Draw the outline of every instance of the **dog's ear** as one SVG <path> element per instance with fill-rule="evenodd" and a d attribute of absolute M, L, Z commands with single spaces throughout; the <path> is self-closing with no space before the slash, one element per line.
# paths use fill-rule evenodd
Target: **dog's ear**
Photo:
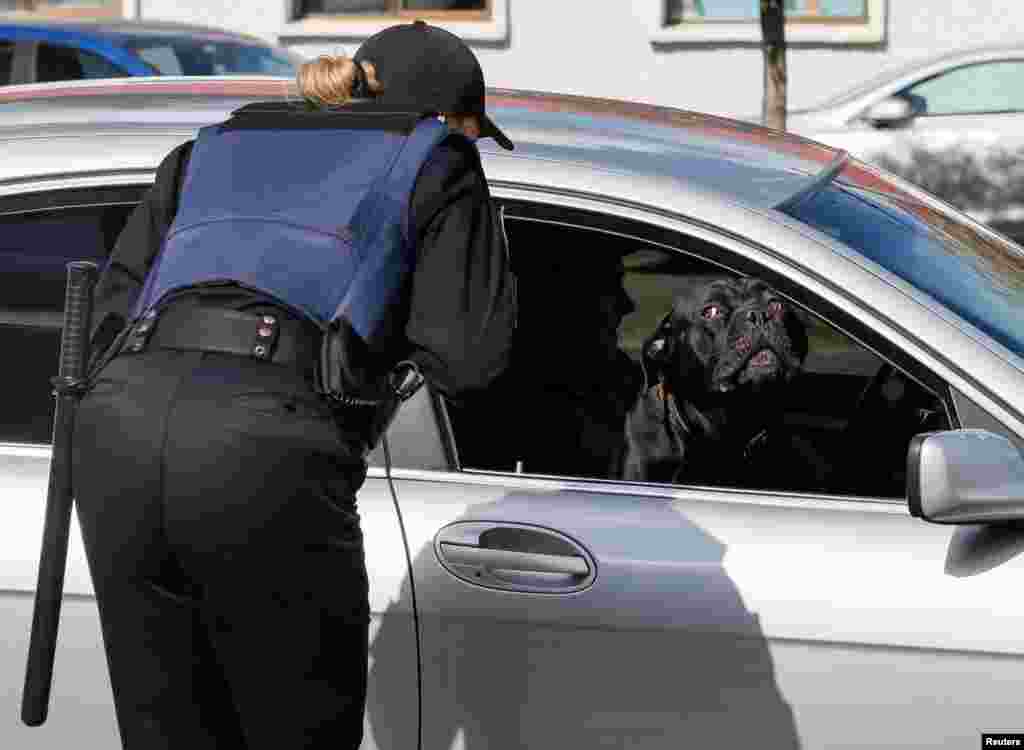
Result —
<path fill-rule="evenodd" d="M 677 342 L 677 336 L 672 323 L 672 313 L 670 310 L 663 318 L 653 333 L 645 340 L 642 350 L 643 362 L 649 373 L 656 373 L 663 369 L 665 365 L 671 361 Z"/>
<path fill-rule="evenodd" d="M 642 363 L 647 387 L 663 381 L 675 385 L 681 383 L 693 367 L 699 367 L 699 363 L 686 340 L 686 333 L 690 326 L 689 321 L 679 313 L 678 304 L 665 315 L 653 333 L 645 340 L 642 350 Z"/>

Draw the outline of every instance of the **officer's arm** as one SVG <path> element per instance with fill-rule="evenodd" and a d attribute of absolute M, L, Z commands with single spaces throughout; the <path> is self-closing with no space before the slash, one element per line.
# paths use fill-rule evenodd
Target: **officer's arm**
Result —
<path fill-rule="evenodd" d="M 411 358 L 419 365 L 426 378 L 445 395 L 453 397 L 487 385 L 508 366 L 515 316 L 515 285 L 497 209 L 493 205 L 475 148 L 459 139 L 450 139 L 437 149 L 422 170 L 416 184 L 412 204 L 414 229 L 418 232 L 420 248 L 413 280 L 407 336 L 413 347 Z"/>
<path fill-rule="evenodd" d="M 112 251 L 110 258 L 99 279 L 95 292 L 95 320 L 100 321 L 107 314 L 118 314 L 128 318 L 150 267 L 161 246 L 176 212 L 179 186 L 192 146 L 192 140 L 177 147 L 166 156 L 158 168 L 155 182 L 128 219 Z"/>

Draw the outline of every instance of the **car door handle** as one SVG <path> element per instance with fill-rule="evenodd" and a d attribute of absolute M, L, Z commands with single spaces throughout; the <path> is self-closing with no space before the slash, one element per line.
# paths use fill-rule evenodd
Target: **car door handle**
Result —
<path fill-rule="evenodd" d="M 435 555 L 440 563 L 451 575 L 473 584 L 490 588 L 524 592 L 567 594 L 581 591 L 591 586 L 596 579 L 597 571 L 595 560 L 581 543 L 556 530 L 536 525 L 504 521 L 483 521 L 468 520 L 451 523 L 438 531 L 434 540 Z"/>
<path fill-rule="evenodd" d="M 586 576 L 591 571 L 587 562 L 582 556 L 547 554 L 488 548 L 473 545 L 442 542 L 440 546 L 441 553 L 446 561 L 458 565 L 470 565 L 503 570 L 534 573 L 555 573 L 579 576 Z"/>

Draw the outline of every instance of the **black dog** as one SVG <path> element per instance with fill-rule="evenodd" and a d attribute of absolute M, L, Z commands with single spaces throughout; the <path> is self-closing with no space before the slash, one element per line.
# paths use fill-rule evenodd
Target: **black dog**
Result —
<path fill-rule="evenodd" d="M 791 483 L 786 475 L 810 464 L 816 477 L 827 469 L 803 446 L 798 447 L 778 429 L 784 390 L 801 370 L 808 348 L 806 328 L 790 304 L 761 280 L 753 278 L 720 278 L 700 285 L 679 299 L 643 347 L 643 362 L 648 382 L 626 420 L 626 453 L 622 477 L 631 480 L 739 486 L 780 487 Z"/>

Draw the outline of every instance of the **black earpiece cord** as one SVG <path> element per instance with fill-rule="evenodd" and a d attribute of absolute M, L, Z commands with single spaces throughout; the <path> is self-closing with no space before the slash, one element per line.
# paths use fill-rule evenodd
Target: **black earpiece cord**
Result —
<path fill-rule="evenodd" d="M 409 543 L 391 473 L 391 457 L 386 431 L 382 439 L 382 444 L 385 460 L 386 476 L 399 525 L 407 563 L 407 570 L 413 614 L 417 661 L 417 691 L 418 715 L 417 748 L 421 746 L 423 711 L 422 700 L 422 675 L 421 638 L 412 561 Z"/>

